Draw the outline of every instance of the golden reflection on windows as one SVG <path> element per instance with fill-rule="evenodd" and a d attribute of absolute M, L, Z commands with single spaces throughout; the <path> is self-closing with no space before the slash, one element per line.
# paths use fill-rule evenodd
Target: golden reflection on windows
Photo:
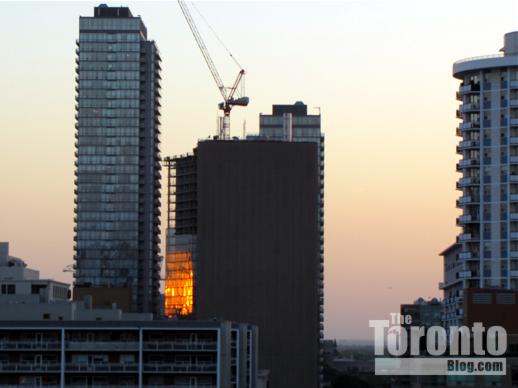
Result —
<path fill-rule="evenodd" d="M 192 314 L 193 306 L 193 277 L 192 252 L 177 251 L 168 253 L 167 252 L 166 259 L 165 303 L 164 310 L 166 316 L 171 317 L 181 315 L 187 315 Z"/>

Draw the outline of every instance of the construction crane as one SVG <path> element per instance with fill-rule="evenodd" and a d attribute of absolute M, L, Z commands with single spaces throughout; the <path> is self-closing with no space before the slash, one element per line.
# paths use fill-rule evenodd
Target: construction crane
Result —
<path fill-rule="evenodd" d="M 218 105 L 219 109 L 223 111 L 223 117 L 219 118 L 218 135 L 218 139 L 228 139 L 230 135 L 230 114 L 233 106 L 247 106 L 249 102 L 249 98 L 244 96 L 234 97 L 235 96 L 239 86 L 242 82 L 246 71 L 241 67 L 232 87 L 228 88 L 224 86 L 218 71 L 198 30 L 185 1 L 181 0 L 177 1 L 187 22 L 198 46 L 223 98 L 223 102 Z M 237 60 L 236 62 L 231 53 L 230 55 L 239 66 Z"/>

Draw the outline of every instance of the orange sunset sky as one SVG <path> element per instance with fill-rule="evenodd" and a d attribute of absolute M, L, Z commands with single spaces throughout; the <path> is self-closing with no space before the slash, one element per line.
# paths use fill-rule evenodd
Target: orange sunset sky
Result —
<path fill-rule="evenodd" d="M 269 113 L 272 104 L 304 101 L 314 113 L 320 106 L 326 139 L 325 244 L 325 336 L 352 339 L 372 339 L 368 319 L 381 319 L 419 297 L 441 296 L 437 286 L 442 276 L 442 261 L 437 254 L 454 241 L 456 235 L 455 180 L 456 110 L 459 104 L 454 97 L 459 83 L 451 77 L 452 62 L 461 58 L 498 52 L 503 43 L 503 33 L 518 29 L 518 5 L 517 1 L 437 0 L 322 1 L 266 1 L 196 2 L 201 11 L 247 71 L 247 93 L 251 99 L 250 107 L 233 111 L 231 135 L 240 135 L 244 119 L 249 133 L 258 131 L 258 113 Z M 0 66 L 0 241 L 10 241 L 12 255 L 21 257 L 44 276 L 72 282 L 70 274 L 61 269 L 72 262 L 73 248 L 74 93 L 75 41 L 78 37 L 78 16 L 92 16 L 95 2 L 1 2 L 0 7 L 0 33 L 3 37 Z M 215 133 L 217 105 L 221 98 L 176 2 L 107 2 L 111 5 L 128 5 L 135 15 L 141 14 L 151 39 L 156 40 L 163 58 L 162 109 L 162 156 L 190 152 L 198 139 Z M 230 84 L 238 70 L 201 20 L 197 22 L 225 82 Z"/>

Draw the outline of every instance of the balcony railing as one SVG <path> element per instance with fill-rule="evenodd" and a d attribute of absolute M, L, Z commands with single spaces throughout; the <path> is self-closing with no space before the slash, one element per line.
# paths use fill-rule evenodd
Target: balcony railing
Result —
<path fill-rule="evenodd" d="M 476 128 L 477 130 L 480 126 L 480 122 L 479 121 L 475 121 L 473 122 L 464 122 L 459 125 L 460 129 L 463 130 L 467 130 Z"/>
<path fill-rule="evenodd" d="M 459 236 L 459 241 L 468 241 L 473 240 L 473 236 L 469 233 L 465 233 L 460 235 Z"/>
<path fill-rule="evenodd" d="M 457 65 L 461 63 L 478 60 L 495 58 L 499 58 L 504 56 L 504 54 L 500 53 L 496 54 L 492 54 L 480 56 L 471 57 L 462 59 L 455 62 L 454 65 Z"/>
<path fill-rule="evenodd" d="M 468 270 L 464 271 L 462 271 L 458 272 L 458 278 L 463 278 L 461 279 L 468 278 L 472 277 L 472 271 Z"/>
<path fill-rule="evenodd" d="M 216 372 L 216 363 L 201 363 L 197 364 L 183 363 L 146 363 L 143 368 L 144 372 L 153 372 L 168 373 L 166 372 L 174 373 L 183 372 L 212 373 Z"/>
<path fill-rule="evenodd" d="M 470 196 L 463 196 L 459 198 L 458 203 L 461 205 L 467 204 L 472 202 L 472 197 Z"/>
<path fill-rule="evenodd" d="M 60 342 L 40 342 L 18 341 L 0 341 L 0 351 L 5 350 L 60 350 L 61 346 Z"/>
<path fill-rule="evenodd" d="M 476 148 L 480 146 L 480 142 L 476 140 L 464 140 L 459 143 L 459 150 L 463 150 L 471 148 Z"/>
<path fill-rule="evenodd" d="M 66 348 L 72 350 L 111 350 L 115 351 L 124 350 L 138 350 L 139 346 L 139 342 L 130 342 L 108 341 L 97 341 L 90 342 L 82 341 L 70 341 L 66 343 Z"/>
<path fill-rule="evenodd" d="M 213 341 L 201 342 L 163 342 L 153 342 L 145 341 L 142 347 L 146 350 L 155 350 L 159 351 L 164 350 L 180 351 L 184 350 L 189 351 L 213 351 L 217 350 L 217 343 Z"/>
<path fill-rule="evenodd" d="M 462 104 L 459 109 L 460 113 L 464 113 L 470 111 L 476 111 L 480 110 L 480 104 L 478 103 L 465 103 L 467 104 Z"/>
<path fill-rule="evenodd" d="M 66 364 L 65 368 L 67 372 L 138 372 L 138 363 L 101 363 L 97 364 L 93 363 L 76 363 L 72 362 Z"/>
<path fill-rule="evenodd" d="M 29 363 L 30 362 L 21 362 L 19 363 L 0 363 L 0 370 L 2 373 L 19 372 L 39 372 L 37 373 L 46 372 L 60 372 L 60 363 L 43 363 L 37 364 L 33 362 Z"/>
<path fill-rule="evenodd" d="M 472 253 L 470 252 L 462 252 L 458 254 L 460 260 L 461 259 L 470 259 L 472 257 Z"/>
<path fill-rule="evenodd" d="M 464 160 L 460 160 L 459 164 L 460 168 L 463 168 L 471 166 L 478 166 L 480 163 L 479 159 L 462 159 Z"/>
<path fill-rule="evenodd" d="M 475 222 L 479 222 L 480 220 L 478 214 L 473 215 L 469 214 L 465 214 L 467 215 L 462 215 L 458 217 L 458 222 L 459 224 L 463 224 Z"/>

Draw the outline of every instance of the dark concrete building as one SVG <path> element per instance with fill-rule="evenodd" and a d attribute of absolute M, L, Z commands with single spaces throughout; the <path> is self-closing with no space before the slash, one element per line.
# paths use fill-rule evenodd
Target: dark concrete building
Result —
<path fill-rule="evenodd" d="M 518 291 L 514 290 L 496 289 L 468 288 L 464 290 L 463 311 L 463 321 L 466 326 L 472 327 L 475 322 L 481 322 L 486 328 L 497 325 L 505 328 L 508 334 L 518 334 L 518 322 L 516 318 L 518 314 Z"/>
<path fill-rule="evenodd" d="M 194 184 L 175 184 L 178 214 L 171 228 L 172 242 L 189 236 L 190 242 L 195 241 L 193 252 L 194 284 L 194 316 L 198 319 L 221 318 L 241 321 L 259 326 L 259 368 L 270 370 L 270 388 L 298 387 L 314 388 L 319 386 L 320 332 L 320 224 L 319 211 L 320 175 L 318 144 L 314 142 L 302 142 L 251 140 L 215 141 L 201 141 L 193 155 L 175 158 L 175 179 L 196 178 Z"/>
<path fill-rule="evenodd" d="M 422 326 L 426 328 L 433 326 L 441 326 L 442 324 L 441 316 L 442 310 L 442 304 L 438 299 L 434 298 L 430 300 L 426 300 L 422 298 L 418 298 L 413 304 L 402 304 L 400 307 L 400 314 L 404 316 L 410 315 L 412 320 L 410 325 L 403 324 L 403 326 Z"/>
<path fill-rule="evenodd" d="M 82 299 L 86 295 L 92 295 L 94 304 L 99 306 L 115 302 L 126 311 L 157 313 L 159 306 L 160 257 L 159 252 L 160 180 L 160 56 L 154 41 L 148 40 L 146 27 L 140 17 L 134 17 L 128 8 L 102 5 L 95 8 L 93 17 L 79 17 L 79 37 L 77 41 L 76 114 L 75 249 L 75 270 L 74 299 Z"/>

